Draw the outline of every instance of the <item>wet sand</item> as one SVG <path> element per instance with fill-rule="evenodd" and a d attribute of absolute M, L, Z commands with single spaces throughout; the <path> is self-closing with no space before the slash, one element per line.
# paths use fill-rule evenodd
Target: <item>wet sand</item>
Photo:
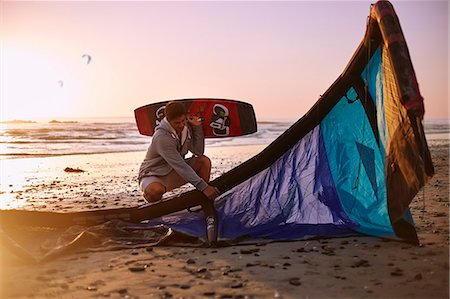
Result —
<path fill-rule="evenodd" d="M 291 298 L 449 298 L 449 149 L 447 145 L 430 147 L 436 174 L 414 200 L 411 209 L 421 244 L 414 246 L 403 242 L 389 241 L 371 237 L 355 237 L 270 243 L 266 245 L 233 246 L 222 248 L 152 247 L 64 255 L 51 261 L 32 265 L 5 248 L 1 249 L 0 298 Z M 1 196 L 3 205 L 32 209 L 64 211 L 130 206 L 142 203 L 134 178 L 144 153 L 125 153 L 12 160 L 6 162 L 3 167 L 16 166 L 17 172 L 6 177 Z M 231 149 L 210 148 L 207 153 L 214 162 L 213 178 L 260 151 L 262 147 L 244 147 Z M 38 254 L 41 243 L 58 235 L 59 231 L 39 231 L 13 236 L 19 244 L 34 254 Z M 85 172 L 63 172 L 66 167 L 81 169 Z"/>
<path fill-rule="evenodd" d="M 19 209 L 63 212 L 138 206 L 145 203 L 138 189 L 137 176 L 140 164 L 145 156 L 145 152 L 129 152 L 125 153 L 96 154 L 86 155 L 71 155 L 54 157 L 0 160 L 3 168 L 2 186 L 0 188 L 0 209 Z M 264 149 L 265 145 L 252 145 L 220 148 L 216 147 L 208 148 L 205 153 L 213 162 L 211 179 L 215 178 L 250 158 Z M 188 184 L 175 191 L 182 192 L 193 188 Z M 172 196 L 174 193 L 168 193 L 164 197 Z M 67 171 L 67 168 L 81 171 Z"/>

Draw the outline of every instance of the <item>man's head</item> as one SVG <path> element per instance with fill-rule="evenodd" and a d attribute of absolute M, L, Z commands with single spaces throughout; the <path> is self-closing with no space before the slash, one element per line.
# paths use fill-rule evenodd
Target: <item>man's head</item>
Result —
<path fill-rule="evenodd" d="M 186 115 L 187 113 L 185 108 L 184 105 L 178 102 L 174 101 L 171 101 L 166 104 L 165 109 L 165 114 L 167 119 L 170 124 L 177 132 L 177 133 L 181 133 L 181 132 L 186 124 Z"/>

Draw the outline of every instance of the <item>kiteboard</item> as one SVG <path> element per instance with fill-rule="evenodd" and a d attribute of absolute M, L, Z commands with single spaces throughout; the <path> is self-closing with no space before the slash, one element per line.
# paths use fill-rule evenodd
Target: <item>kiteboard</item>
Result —
<path fill-rule="evenodd" d="M 201 98 L 199 99 L 180 99 L 175 101 L 182 103 L 185 107 L 188 115 L 195 116 L 201 119 L 205 138 L 232 137 L 251 134 L 257 131 L 257 125 L 254 110 L 251 104 L 241 101 L 225 99 Z M 152 136 L 156 128 L 164 117 L 164 109 L 168 101 L 164 101 L 151 104 L 137 108 L 134 112 L 137 126 L 139 131 L 142 135 Z"/>

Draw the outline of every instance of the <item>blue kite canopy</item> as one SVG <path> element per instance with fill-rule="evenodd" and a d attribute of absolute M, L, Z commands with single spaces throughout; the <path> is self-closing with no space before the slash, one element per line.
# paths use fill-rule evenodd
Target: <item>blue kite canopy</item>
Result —
<path fill-rule="evenodd" d="M 219 240 L 237 240 L 261 238 L 272 240 L 292 240 L 313 237 L 340 236 L 357 233 L 403 240 L 414 243 L 419 243 L 408 206 L 413 198 L 434 172 L 422 125 L 424 107 L 405 40 L 393 7 L 388 1 L 379 1 L 371 7 L 367 30 L 363 40 L 343 73 L 317 102 L 308 113 L 259 154 L 210 183 L 225 192 L 214 204 L 217 211 Z M 162 224 L 194 236 L 205 237 L 205 225 L 202 213 L 179 212 L 171 215 L 151 220 L 148 225 Z"/>

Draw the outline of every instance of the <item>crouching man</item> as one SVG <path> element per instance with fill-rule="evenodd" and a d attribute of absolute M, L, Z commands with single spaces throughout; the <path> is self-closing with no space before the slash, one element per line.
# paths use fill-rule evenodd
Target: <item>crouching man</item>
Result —
<path fill-rule="evenodd" d="M 165 107 L 165 117 L 156 129 L 144 160 L 140 166 L 138 179 L 140 188 L 144 198 L 147 202 L 152 203 L 161 200 L 164 193 L 179 187 L 188 182 L 195 186 L 198 190 L 202 191 L 207 198 L 214 199 L 219 195 L 219 191 L 216 187 L 209 185 L 209 181 L 211 172 L 211 162 L 209 158 L 204 155 L 205 141 L 203 130 L 201 125 L 201 121 L 188 115 L 183 105 L 179 102 L 171 101 Z M 193 157 L 185 159 L 185 156 L 189 151 L 193 153 Z"/>

